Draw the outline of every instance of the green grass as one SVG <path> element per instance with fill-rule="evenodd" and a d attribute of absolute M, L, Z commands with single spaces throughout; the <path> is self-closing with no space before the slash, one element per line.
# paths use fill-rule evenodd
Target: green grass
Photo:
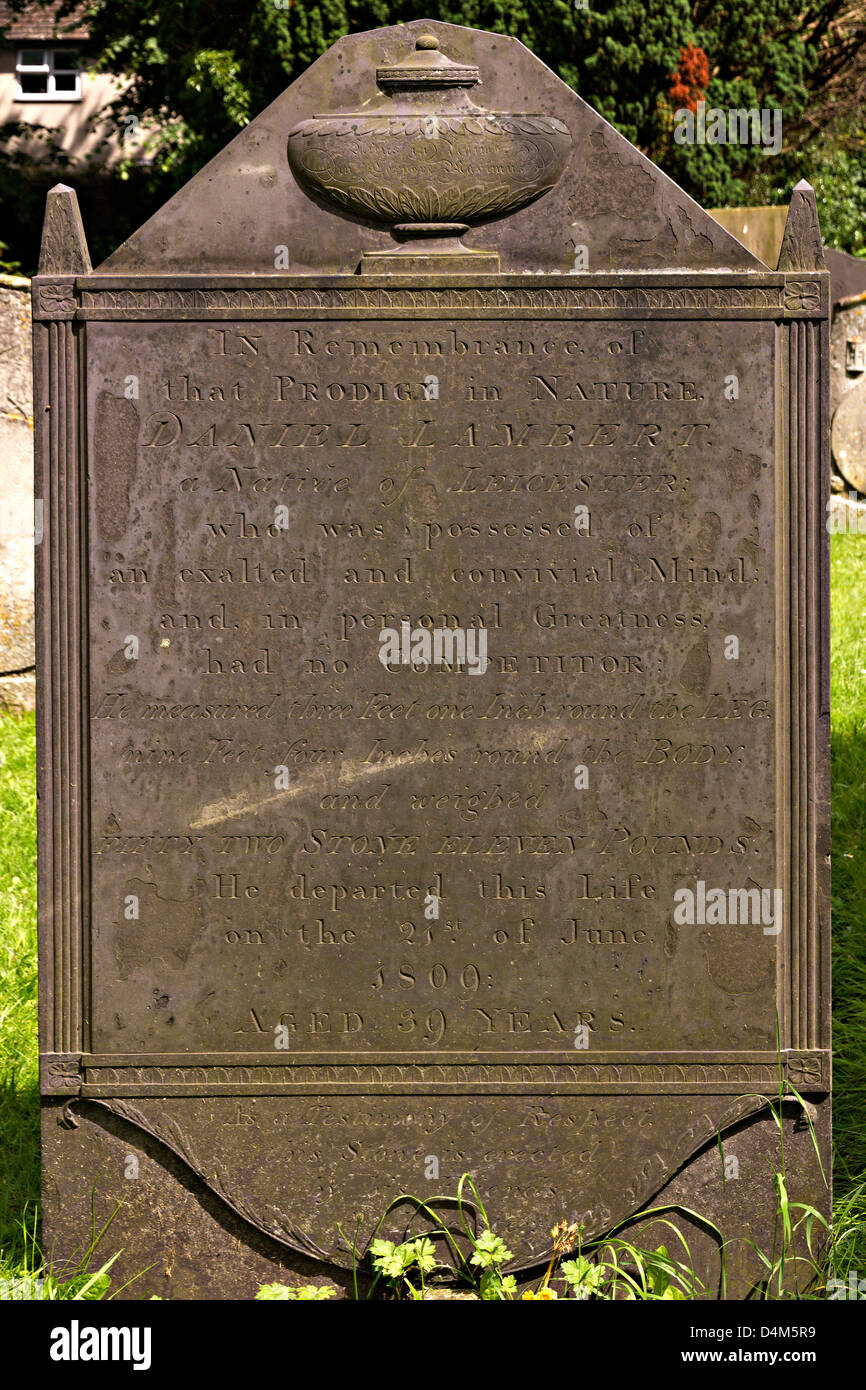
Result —
<path fill-rule="evenodd" d="M 839 1273 L 850 1267 L 866 1270 L 866 539 L 843 535 L 832 537 L 832 819 L 834 974 L 834 1128 L 835 1222 L 837 1238 L 847 1232 L 834 1260 Z M 35 773 L 34 718 L 0 718 L 0 1253 L 0 1278 L 25 1271 L 24 1225 L 32 1225 L 39 1193 L 35 885 Z"/>
<path fill-rule="evenodd" d="M 35 719 L 32 715 L 0 720 L 0 1253 L 0 1276 L 21 1270 L 24 1259 L 23 1222 L 34 1217 L 39 1193 L 39 1135 L 36 936 L 36 836 Z"/>
<path fill-rule="evenodd" d="M 832 904 L 833 908 L 834 1160 L 837 1226 L 841 1217 L 859 1215 L 853 1262 L 858 1269 L 866 1266 L 866 540 L 856 535 L 837 535 L 831 540 L 832 812 Z"/>

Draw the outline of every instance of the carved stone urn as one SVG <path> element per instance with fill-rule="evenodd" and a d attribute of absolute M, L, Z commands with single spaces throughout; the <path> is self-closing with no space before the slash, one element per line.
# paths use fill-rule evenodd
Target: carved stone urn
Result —
<path fill-rule="evenodd" d="M 563 172 L 573 141 L 564 122 L 549 116 L 485 111 L 471 101 L 468 92 L 481 81 L 478 67 L 455 62 L 439 51 L 438 38 L 423 34 L 405 63 L 378 68 L 375 75 L 381 94 L 363 111 L 317 115 L 298 124 L 288 136 L 288 157 L 295 176 L 310 192 L 345 213 L 389 225 L 397 238 L 429 238 L 424 251 L 492 259 L 453 242 L 474 222 L 515 211 L 552 189 Z"/>

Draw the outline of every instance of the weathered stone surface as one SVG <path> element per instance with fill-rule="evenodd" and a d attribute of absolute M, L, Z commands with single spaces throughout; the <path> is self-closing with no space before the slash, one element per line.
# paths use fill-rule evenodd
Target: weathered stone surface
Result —
<path fill-rule="evenodd" d="M 32 708 L 35 697 L 34 668 L 33 569 L 33 425 L 29 282 L 16 277 L 0 277 L 0 482 L 0 709 Z"/>
<path fill-rule="evenodd" d="M 806 180 L 801 180 L 793 190 L 779 253 L 778 266 L 780 270 L 804 271 L 809 270 L 820 271 L 826 269 L 823 252 L 823 244 L 818 220 L 816 199 L 813 189 Z"/>
<path fill-rule="evenodd" d="M 788 211 L 787 207 L 775 206 L 710 209 L 711 215 L 739 240 L 768 267 L 777 267 Z M 825 245 L 823 249 L 823 258 L 831 278 L 830 301 L 835 306 L 840 300 L 866 292 L 866 258 L 858 257 Z"/>
<path fill-rule="evenodd" d="M 837 306 L 832 325 L 830 354 L 831 408 L 832 413 L 831 438 L 833 461 L 840 476 L 855 495 L 866 493 L 866 293 L 845 300 Z"/>
<path fill-rule="evenodd" d="M 825 246 L 824 255 L 827 267 L 831 275 L 831 301 L 835 306 L 840 300 L 866 293 L 866 257 L 859 257 Z"/>
<path fill-rule="evenodd" d="M 45 726 L 41 796 L 42 1026 L 47 1231 L 69 1250 L 96 1188 L 107 1207 L 129 1192 L 115 1229 L 125 1268 L 165 1262 L 142 1286 L 188 1298 L 249 1294 L 252 1280 L 317 1269 L 345 1289 L 356 1219 L 364 1242 L 395 1195 L 451 1193 L 469 1170 L 523 1280 L 548 1255 L 550 1225 L 564 1216 L 599 1236 L 658 1198 L 705 1210 L 731 1240 L 771 1239 L 775 1129 L 765 1110 L 778 1082 L 777 1018 L 786 1080 L 816 1102 L 821 1153 L 829 1136 L 826 599 L 827 272 L 815 266 L 798 193 L 783 271 L 768 270 L 513 40 L 445 25 L 415 23 L 342 40 L 100 268 L 89 273 L 69 192 L 58 190 L 48 223 L 67 238 L 35 285 L 39 401 L 51 404 L 51 427 L 36 418 L 47 522 L 38 578 Z M 324 143 L 296 182 L 287 143 L 308 121 L 339 122 L 345 154 Z M 505 131 L 495 206 L 479 204 L 477 147 Z M 791 1175 L 798 1199 L 828 1204 L 802 1135 Z M 147 1156 L 147 1180 L 127 1189 L 120 1154 Z M 714 1140 L 721 1129 L 740 1170 L 726 1185 Z M 741 1297 L 759 1268 L 742 1256 L 732 1286 Z M 701 1269 L 717 1283 L 713 1248 L 700 1246 Z M 414 207 L 412 195 L 425 149 L 429 177 Z M 442 96 L 453 81 L 480 114 Z M 388 1232 L 407 1228 L 409 1208 L 389 1217 Z"/>
<path fill-rule="evenodd" d="M 484 81 L 472 98 L 488 112 L 537 115 L 563 120 L 572 134 L 571 169 L 542 200 L 501 219 L 475 227 L 461 239 L 468 248 L 500 253 L 502 272 L 569 271 L 574 267 L 576 245 L 589 247 L 591 270 L 633 271 L 667 268 L 706 270 L 758 269 L 756 258 L 515 40 L 499 35 L 485 35 L 481 52 L 476 30 L 421 21 L 378 31 L 375 39 L 353 34 L 339 41 L 99 268 L 106 275 L 150 270 L 159 272 L 274 275 L 275 247 L 287 245 L 292 273 L 324 275 L 355 272 L 361 253 L 395 249 L 390 233 L 373 222 L 348 222 L 299 189 L 287 165 L 287 137 L 302 122 L 321 113 L 366 111 L 372 102 L 381 105 L 375 70 L 407 61 L 417 38 L 428 32 L 440 38 L 442 51 L 452 61 L 478 67 Z M 423 121 L 416 135 L 434 160 L 435 140 L 425 137 Z"/>
<path fill-rule="evenodd" d="M 787 209 L 783 206 L 756 206 L 749 207 L 715 208 L 709 210 L 712 216 L 768 267 L 776 267 L 787 217 Z"/>

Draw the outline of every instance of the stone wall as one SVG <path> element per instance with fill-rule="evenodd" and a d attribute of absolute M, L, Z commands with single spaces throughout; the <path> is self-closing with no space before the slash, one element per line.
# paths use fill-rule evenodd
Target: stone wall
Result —
<path fill-rule="evenodd" d="M 0 710 L 33 708 L 35 700 L 35 672 L 33 586 L 34 582 L 33 419 L 31 362 L 30 282 L 20 277 L 0 276 Z"/>

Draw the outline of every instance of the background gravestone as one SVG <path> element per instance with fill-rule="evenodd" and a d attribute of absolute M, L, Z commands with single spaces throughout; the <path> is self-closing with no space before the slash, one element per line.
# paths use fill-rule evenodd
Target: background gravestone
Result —
<path fill-rule="evenodd" d="M 831 441 L 832 457 L 841 478 L 855 492 L 849 492 L 849 497 L 866 492 L 866 372 L 866 290 L 842 300 L 837 308 L 832 327 L 830 359 L 831 403 Z"/>
<path fill-rule="evenodd" d="M 342 39 L 102 266 L 91 272 L 73 195 L 51 194 L 35 301 L 38 479 L 46 520 L 40 555 L 40 895 L 46 1240 L 61 1254 L 86 1244 L 92 1191 L 101 1215 L 124 1202 L 106 1238 L 125 1277 L 152 1265 L 133 1290 L 177 1297 L 247 1296 L 274 1275 L 352 1281 L 344 1232 L 366 1241 L 394 1195 L 449 1193 L 470 1170 L 520 1272 L 545 1258 L 551 1225 L 565 1215 L 596 1236 L 654 1203 L 698 1209 L 730 1239 L 730 1288 L 741 1296 L 758 1270 L 742 1241 L 770 1245 L 779 1136 L 765 1106 L 782 1076 L 811 1101 L 824 1169 L 829 1170 L 826 545 L 828 279 L 809 185 L 794 193 L 777 271 L 768 270 L 514 40 L 437 23 L 415 23 Z M 380 635 L 448 628 L 487 645 L 487 663 L 382 664 Z M 771 919 L 678 921 L 675 893 L 780 890 L 784 909 Z M 829 1197 L 798 1102 L 783 1115 L 791 1195 L 826 1209 Z M 718 1252 L 708 1227 L 678 1216 L 707 1279 L 718 1280 Z"/>
<path fill-rule="evenodd" d="M 32 709 L 35 701 L 35 670 L 33 592 L 33 545 L 34 541 L 32 379 L 30 359 L 30 282 L 22 277 L 0 275 L 0 711 Z"/>

